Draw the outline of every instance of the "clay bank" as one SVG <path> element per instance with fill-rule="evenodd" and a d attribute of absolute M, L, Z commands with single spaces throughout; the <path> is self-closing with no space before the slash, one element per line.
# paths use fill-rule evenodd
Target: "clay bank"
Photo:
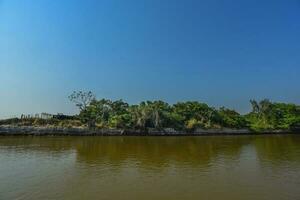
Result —
<path fill-rule="evenodd" d="M 4 125 L 0 127 L 0 136 L 26 135 L 31 136 L 93 136 L 206 136 L 213 135 L 211 136 L 222 135 L 247 135 L 270 134 L 299 134 L 300 131 L 294 130 L 275 130 L 255 132 L 248 129 L 207 129 L 198 129 L 192 132 L 182 131 L 177 131 L 173 129 L 164 129 L 160 130 L 150 129 L 144 131 L 138 130 L 132 130 L 110 129 L 100 129 L 78 128 L 50 127 L 24 126 L 18 126 Z"/>

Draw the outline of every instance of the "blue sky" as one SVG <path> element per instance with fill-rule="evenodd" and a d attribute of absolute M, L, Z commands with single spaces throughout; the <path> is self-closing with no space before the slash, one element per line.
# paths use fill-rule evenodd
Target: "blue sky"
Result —
<path fill-rule="evenodd" d="M 271 1 L 261 0 L 230 0 L 226 1 L 216 0 L 66 0 L 45 0 L 41 1 L 31 0 L 0 0 L 0 117 L 9 117 L 23 113 L 56 112 L 75 113 L 77 109 L 68 101 L 67 96 L 74 90 L 92 90 L 100 98 L 124 99 L 130 103 L 135 103 L 148 99 L 160 99 L 173 103 L 177 101 L 194 100 L 206 102 L 215 107 L 223 105 L 244 112 L 249 110 L 249 99 L 253 98 L 260 99 L 265 97 L 277 101 L 300 103 L 300 0 L 275 0 Z"/>

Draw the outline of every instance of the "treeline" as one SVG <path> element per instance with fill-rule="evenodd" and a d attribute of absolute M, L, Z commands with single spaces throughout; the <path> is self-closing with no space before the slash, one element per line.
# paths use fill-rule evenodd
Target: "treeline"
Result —
<path fill-rule="evenodd" d="M 131 105 L 121 100 L 114 101 L 107 99 L 103 99 L 97 100 L 92 92 L 86 92 L 78 91 L 69 96 L 69 99 L 77 105 L 80 110 L 78 118 L 81 122 L 91 128 L 106 128 L 129 129 L 145 130 L 146 132 L 149 128 L 160 130 L 167 128 L 171 128 L 177 130 L 193 131 L 199 128 L 204 129 L 216 129 L 227 128 L 240 129 L 247 128 L 256 131 L 284 129 L 285 130 L 299 128 L 300 122 L 300 106 L 293 104 L 278 103 L 272 102 L 266 99 L 259 102 L 252 100 L 250 102 L 252 106 L 252 111 L 246 115 L 242 115 L 235 111 L 224 107 L 217 109 L 206 104 L 195 101 L 180 102 L 172 105 L 162 101 L 150 101 L 142 102 L 137 105 Z"/>
<path fill-rule="evenodd" d="M 49 119 L 32 118 L 26 119 L 17 118 L 5 120 L 0 120 L 0 125 L 38 126 L 69 127 L 84 127 L 104 129 L 117 129 L 146 131 L 150 129 L 160 130 L 171 129 L 192 132 L 198 129 L 220 129 L 224 128 L 239 129 L 249 129 L 255 131 L 280 130 L 300 130 L 300 106 L 295 104 L 277 103 L 266 99 L 258 102 L 254 100 L 250 101 L 252 108 L 251 112 L 245 115 L 240 114 L 234 110 L 223 107 L 217 109 L 206 104 L 195 101 L 179 102 L 172 105 L 162 101 L 146 101 L 136 105 L 130 105 L 122 100 L 113 101 L 108 99 L 96 99 L 92 92 L 85 92 L 81 91 L 73 92 L 68 98 L 77 105 L 80 111 L 78 115 L 73 116 L 55 115 L 60 117 L 53 117 Z"/>

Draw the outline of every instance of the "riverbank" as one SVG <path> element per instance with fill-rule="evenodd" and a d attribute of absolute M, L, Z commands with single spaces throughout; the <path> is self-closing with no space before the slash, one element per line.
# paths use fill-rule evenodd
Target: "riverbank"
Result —
<path fill-rule="evenodd" d="M 16 135 L 31 136 L 193 136 L 226 135 L 247 135 L 270 134 L 300 134 L 300 132 L 285 130 L 276 130 L 270 131 L 254 132 L 250 130 L 246 129 L 208 129 L 210 130 L 202 129 L 198 129 L 194 132 L 178 131 L 172 129 L 156 130 L 151 129 L 147 131 L 130 130 L 110 129 L 99 129 L 77 128 L 48 127 L 22 126 L 0 126 L 0 136 L 12 136 Z"/>

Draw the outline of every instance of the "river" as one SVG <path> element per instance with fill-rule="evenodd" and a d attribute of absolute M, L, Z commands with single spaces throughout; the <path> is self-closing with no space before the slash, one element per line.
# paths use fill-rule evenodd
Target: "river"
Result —
<path fill-rule="evenodd" d="M 0 137 L 0 200 L 38 200 L 42 199 L 65 200 L 97 199 L 104 200 L 197 200 L 201 199 L 218 200 L 293 200 L 300 199 L 300 135 L 269 135 L 267 136 L 222 136 L 200 137 L 85 137 L 12 137 L 6 136 Z"/>

